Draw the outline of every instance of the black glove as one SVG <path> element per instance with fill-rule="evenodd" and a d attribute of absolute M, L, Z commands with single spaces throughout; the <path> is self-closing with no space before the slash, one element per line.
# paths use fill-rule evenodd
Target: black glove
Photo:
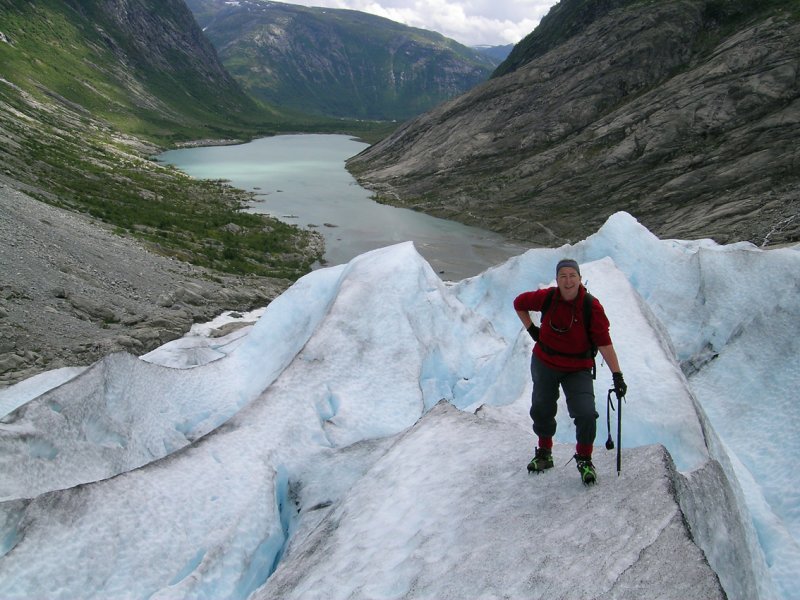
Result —
<path fill-rule="evenodd" d="M 614 389 L 614 391 L 618 398 L 621 398 L 625 396 L 627 391 L 627 386 L 624 380 L 622 372 L 614 372 L 612 374 Z"/>
<path fill-rule="evenodd" d="M 539 338 L 540 328 L 534 324 L 532 323 L 527 329 L 527 331 L 534 340 L 538 342 Z"/>

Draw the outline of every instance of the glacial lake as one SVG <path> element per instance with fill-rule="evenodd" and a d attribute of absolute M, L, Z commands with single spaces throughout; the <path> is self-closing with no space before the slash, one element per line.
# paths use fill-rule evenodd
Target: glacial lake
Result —
<path fill-rule="evenodd" d="M 346 135 L 298 134 L 261 138 L 245 144 L 189 148 L 168 151 L 156 157 L 159 161 L 173 165 L 192 177 L 229 180 L 232 186 L 256 193 L 256 200 L 247 209 L 252 212 L 263 213 L 300 227 L 314 229 L 324 237 L 326 247 L 324 259 L 326 266 L 342 264 L 367 251 L 406 241 L 413 241 L 417 250 L 444 280 L 456 281 L 479 274 L 488 268 L 524 252 L 529 248 L 508 241 L 502 235 L 410 210 L 380 204 L 370 199 L 371 193 L 360 186 L 345 168 L 345 161 L 368 146 Z"/>

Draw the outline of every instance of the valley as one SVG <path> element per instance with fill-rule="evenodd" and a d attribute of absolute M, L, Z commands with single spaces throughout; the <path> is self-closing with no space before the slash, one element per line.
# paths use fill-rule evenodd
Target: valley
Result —
<path fill-rule="evenodd" d="M 331 14 L 268 3 L 294 25 L 281 30 L 280 43 L 247 45 L 274 26 L 257 20 L 249 30 L 217 1 L 45 0 L 29 3 L 0 0 L 0 174 L 4 234 L 0 239 L 0 387 L 50 368 L 85 364 L 111 351 L 143 353 L 182 334 L 193 322 L 225 309 L 244 310 L 263 304 L 312 268 L 324 252 L 320 234 L 242 210 L 255 196 L 222 180 L 193 179 L 151 158 L 165 149 L 244 141 L 285 133 L 341 133 L 372 143 L 346 166 L 375 200 L 493 231 L 524 245 L 558 246 L 584 238 L 616 211 L 626 210 L 659 236 L 749 242 L 761 246 L 796 243 L 800 237 L 800 163 L 796 141 L 800 132 L 800 10 L 790 0 L 678 0 L 660 3 L 610 0 L 584 12 L 578 0 L 562 0 L 501 64 L 431 32 L 414 31 L 370 16 Z M 383 72 L 345 52 L 330 57 L 326 72 L 339 74 L 321 87 L 321 72 L 305 70 L 315 53 L 371 28 L 369 42 L 415 58 Z M 284 91 L 256 94 L 265 85 L 255 66 L 276 58 L 278 49 L 285 53 L 282 73 L 306 73 L 291 86 L 291 77 L 275 78 Z M 375 82 L 390 72 L 410 83 L 378 102 Z M 391 31 L 405 41 L 395 48 L 382 41 Z M 342 87 L 341 73 L 364 87 Z"/>

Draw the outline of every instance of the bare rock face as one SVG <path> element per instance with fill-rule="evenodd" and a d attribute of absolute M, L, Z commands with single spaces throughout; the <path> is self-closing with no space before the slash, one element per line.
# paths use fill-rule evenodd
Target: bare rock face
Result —
<path fill-rule="evenodd" d="M 720 242 L 748 240 L 761 245 L 800 240 L 800 173 L 797 144 L 800 133 L 800 21 L 790 2 L 774 2 L 771 10 L 742 8 L 735 18 L 722 21 L 709 0 L 677 0 L 657 3 L 635 3 L 610 10 L 580 31 L 510 72 L 406 124 L 394 134 L 350 160 L 347 166 L 361 182 L 386 201 L 492 229 L 533 243 L 556 245 L 580 239 L 596 230 L 612 212 L 627 210 L 660 237 L 711 237 Z M 561 0 L 561 9 L 574 3 Z"/>
<path fill-rule="evenodd" d="M 206 92 L 210 92 L 216 87 L 216 94 L 238 97 L 241 91 L 230 75 L 221 64 L 213 47 L 195 21 L 190 11 L 181 0 L 164 0 L 154 3 L 132 0 L 94 0 L 87 2 L 68 0 L 73 9 L 92 22 L 123 65 L 135 69 L 142 69 L 144 65 L 161 72 L 178 74 L 188 72 L 213 85 Z"/>

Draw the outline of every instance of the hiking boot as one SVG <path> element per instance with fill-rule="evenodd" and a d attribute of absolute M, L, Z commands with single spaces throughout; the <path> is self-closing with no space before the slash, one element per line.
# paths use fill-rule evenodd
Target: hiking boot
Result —
<path fill-rule="evenodd" d="M 539 447 L 536 448 L 535 455 L 526 468 L 530 472 L 539 473 L 554 467 L 554 463 L 551 450 Z"/>
<path fill-rule="evenodd" d="M 586 485 L 590 485 L 596 483 L 596 472 L 590 456 L 583 456 L 576 454 L 574 457 L 576 461 L 578 470 L 581 476 L 582 482 Z"/>

